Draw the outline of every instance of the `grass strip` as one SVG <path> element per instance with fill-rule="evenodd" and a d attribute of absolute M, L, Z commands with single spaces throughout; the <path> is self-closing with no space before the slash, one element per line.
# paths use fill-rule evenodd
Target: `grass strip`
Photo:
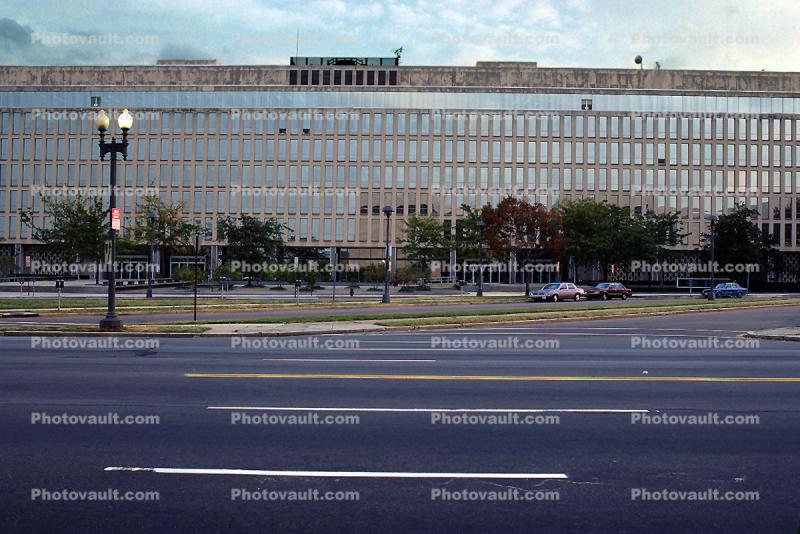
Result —
<path fill-rule="evenodd" d="M 761 300 L 740 300 L 702 304 L 691 302 L 632 304 L 617 304 L 599 303 L 595 305 L 580 305 L 564 306 L 552 304 L 559 309 L 548 309 L 539 305 L 531 304 L 536 310 L 526 311 L 518 308 L 508 309 L 491 309 L 415 311 L 411 312 L 358 313 L 339 315 L 305 315 L 274 317 L 254 317 L 201 321 L 205 324 L 284 324 L 353 321 L 379 321 L 378 324 L 389 326 L 413 326 L 417 320 L 428 319 L 434 320 L 430 324 L 454 324 L 457 318 L 473 317 L 478 318 L 505 317 L 501 320 L 518 320 L 529 316 L 556 317 L 567 312 L 587 313 L 597 310 L 604 312 L 626 310 L 652 311 L 682 309 L 688 310 L 721 309 L 732 307 L 753 307 L 769 305 L 786 304 L 800 305 L 800 299 L 763 299 Z M 192 321 L 178 321 L 159 324 L 192 324 Z"/>

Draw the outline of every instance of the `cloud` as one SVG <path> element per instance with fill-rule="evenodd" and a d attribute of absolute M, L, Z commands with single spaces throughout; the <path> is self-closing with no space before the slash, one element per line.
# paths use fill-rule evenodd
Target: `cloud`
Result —
<path fill-rule="evenodd" d="M 795 0 L 674 0 L 670 2 L 647 2 L 634 10 L 628 0 L 388 0 L 379 3 L 366 0 L 241 0 L 235 9 L 221 9 L 219 0 L 140 0 L 136 5 L 88 0 L 79 7 L 66 7 L 62 0 L 4 0 L 14 19 L 0 19 L 0 64 L 152 64 L 159 58 L 196 59 L 216 58 L 223 64 L 286 64 L 295 51 L 296 33 L 300 31 L 300 55 L 389 56 L 398 46 L 404 46 L 403 65 L 472 65 L 480 59 L 537 60 L 542 67 L 573 66 L 631 68 L 634 55 L 644 55 L 647 68 L 659 60 L 664 68 L 797 70 L 796 59 L 789 51 L 800 49 L 800 35 L 794 25 L 800 14 L 800 3 Z M 32 35 L 55 34 L 90 36 L 118 30 L 114 22 L 122 20 L 134 37 L 152 36 L 156 39 L 124 46 L 50 45 L 32 40 Z M 90 15 L 102 9 L 103 19 Z"/>
<path fill-rule="evenodd" d="M 168 44 L 162 48 L 158 55 L 158 59 L 185 59 L 189 60 L 202 59 L 215 59 L 215 56 L 190 45 L 178 44 Z"/>
<path fill-rule="evenodd" d="M 0 50 L 5 54 L 11 55 L 20 54 L 26 49 L 30 47 L 32 41 L 31 37 L 33 30 L 28 26 L 24 26 L 9 18 L 2 18 L 0 21 Z"/>

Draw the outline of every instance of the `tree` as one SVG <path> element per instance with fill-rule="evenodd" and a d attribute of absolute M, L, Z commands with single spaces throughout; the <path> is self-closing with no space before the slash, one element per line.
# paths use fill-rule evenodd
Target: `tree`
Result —
<path fill-rule="evenodd" d="M 392 277 L 392 282 L 396 285 L 421 285 L 420 281 L 430 277 L 430 271 L 426 268 L 421 267 L 417 265 L 408 265 L 397 269 L 396 269 Z"/>
<path fill-rule="evenodd" d="M 363 280 L 368 283 L 375 284 L 382 283 L 385 278 L 385 267 L 383 263 L 371 263 L 360 270 Z"/>
<path fill-rule="evenodd" d="M 574 257 L 577 265 L 583 265 L 599 262 L 605 278 L 609 278 L 608 268 L 612 265 L 629 263 L 634 260 L 647 261 L 656 261 L 665 251 L 667 247 L 677 245 L 684 235 L 680 232 L 679 214 L 672 212 L 659 215 L 650 214 L 646 217 L 631 214 L 628 208 L 588 199 L 582 199 L 560 204 L 559 210 L 563 221 L 563 231 L 566 243 L 565 251 Z"/>
<path fill-rule="evenodd" d="M 248 215 L 242 215 L 239 220 L 229 217 L 221 222 L 221 235 L 227 241 L 228 247 L 226 253 L 228 259 L 235 260 L 252 265 L 261 264 L 267 262 L 276 263 L 283 257 L 283 225 L 275 219 L 271 218 L 264 221 Z"/>
<path fill-rule="evenodd" d="M 429 263 L 435 260 L 444 259 L 448 249 L 447 241 L 444 236 L 445 223 L 433 218 L 412 216 L 407 219 L 403 238 L 401 242 L 403 251 L 407 258 L 417 263 L 420 268 L 427 269 Z"/>
<path fill-rule="evenodd" d="M 74 197 L 54 200 L 43 196 L 45 220 L 50 222 L 44 226 L 37 226 L 31 211 L 21 212 L 21 220 L 32 228 L 32 237 L 45 245 L 47 250 L 60 260 L 67 262 L 77 259 L 81 261 L 98 262 L 103 260 L 106 242 L 109 234 L 108 210 L 103 208 L 102 201 L 99 197 L 90 198 L 80 195 Z"/>
<path fill-rule="evenodd" d="M 749 208 L 743 203 L 739 203 L 730 213 L 720 215 L 715 225 L 715 260 L 720 264 L 759 264 L 763 272 L 767 272 L 769 263 L 775 256 L 777 243 L 774 237 L 762 232 L 754 221 L 758 216 L 757 210 Z M 704 250 L 709 250 L 711 245 L 711 231 L 702 234 L 701 241 Z"/>
<path fill-rule="evenodd" d="M 193 247 L 193 234 L 201 229 L 183 218 L 184 205 L 181 201 L 177 205 L 171 206 L 166 204 L 156 195 L 143 197 L 136 209 L 137 215 L 129 234 L 130 240 L 138 244 L 147 245 L 151 243 L 161 251 L 161 265 L 163 273 L 169 261 L 169 256 L 182 249 Z M 148 214 L 155 214 L 156 218 L 151 225 Z"/>
<path fill-rule="evenodd" d="M 464 212 L 464 217 L 456 220 L 456 230 L 454 239 L 451 242 L 452 247 L 456 250 L 458 258 L 474 257 L 478 255 L 478 246 L 480 238 L 478 227 L 478 223 L 481 219 L 481 211 L 473 208 L 467 204 L 462 204 L 460 209 Z"/>
<path fill-rule="evenodd" d="M 566 239 L 566 245 L 565 252 L 574 258 L 576 265 L 584 265 L 589 264 L 597 260 L 599 256 L 603 255 L 608 247 L 607 234 L 610 230 L 607 223 L 608 211 L 605 205 L 589 199 L 580 199 L 561 203 L 559 209 L 562 218 L 563 232 Z"/>
<path fill-rule="evenodd" d="M 486 225 L 486 234 L 488 247 L 495 256 L 505 258 L 513 252 L 523 268 L 526 296 L 530 290 L 530 282 L 527 266 L 530 259 L 547 255 L 558 256 L 563 248 L 560 215 L 554 210 L 548 210 L 540 203 L 531 204 L 526 201 L 511 197 L 506 197 L 494 208 L 488 205 L 482 209 L 481 213 Z"/>

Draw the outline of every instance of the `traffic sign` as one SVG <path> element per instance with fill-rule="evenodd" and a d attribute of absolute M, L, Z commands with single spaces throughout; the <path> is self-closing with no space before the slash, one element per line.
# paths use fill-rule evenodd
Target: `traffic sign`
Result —
<path fill-rule="evenodd" d="M 111 228 L 114 230 L 120 230 L 121 226 L 120 215 L 120 210 L 117 208 L 112 208 L 111 213 Z"/>

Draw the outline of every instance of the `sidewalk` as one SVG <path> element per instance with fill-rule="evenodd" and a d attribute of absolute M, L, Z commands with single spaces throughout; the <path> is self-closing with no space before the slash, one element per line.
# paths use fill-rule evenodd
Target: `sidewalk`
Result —
<path fill-rule="evenodd" d="M 341 321 L 337 322 L 291 323 L 256 324 L 196 324 L 209 329 L 204 335 L 220 335 L 227 336 L 239 334 L 244 335 L 283 336 L 326 334 L 377 332 L 387 330 L 388 327 L 378 325 L 373 321 Z"/>

